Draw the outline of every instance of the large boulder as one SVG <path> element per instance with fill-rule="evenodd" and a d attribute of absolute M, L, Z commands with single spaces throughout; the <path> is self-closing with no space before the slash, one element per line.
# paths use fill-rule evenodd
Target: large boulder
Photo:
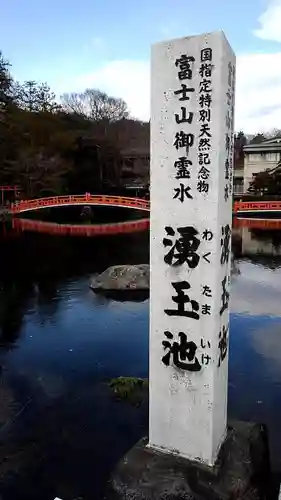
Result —
<path fill-rule="evenodd" d="M 93 277 L 90 286 L 95 291 L 109 291 L 134 290 L 136 291 L 149 290 L 149 270 L 150 268 L 148 264 L 142 264 L 138 265 L 125 265 L 111 266 L 99 275 Z"/>

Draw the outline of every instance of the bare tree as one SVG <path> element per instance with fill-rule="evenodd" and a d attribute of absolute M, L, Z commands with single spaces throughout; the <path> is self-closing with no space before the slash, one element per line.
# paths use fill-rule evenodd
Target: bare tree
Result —
<path fill-rule="evenodd" d="M 281 130 L 277 128 L 275 128 L 270 131 L 269 131 L 267 135 L 268 135 L 268 138 L 273 138 L 271 139 L 278 138 L 281 136 Z"/>
<path fill-rule="evenodd" d="M 83 94 L 75 93 L 65 93 L 60 97 L 62 104 L 62 110 L 68 113 L 72 113 L 83 116 L 88 116 L 85 112 L 85 108 L 82 96 L 83 96 Z"/>
<path fill-rule="evenodd" d="M 123 99 L 119 98 L 109 97 L 106 93 L 96 89 L 86 89 L 83 93 L 77 93 L 63 94 L 61 98 L 63 109 L 67 112 L 79 114 L 94 121 L 101 121 L 105 119 L 112 122 L 117 121 L 123 118 L 128 118 L 129 116 L 127 105 Z"/>

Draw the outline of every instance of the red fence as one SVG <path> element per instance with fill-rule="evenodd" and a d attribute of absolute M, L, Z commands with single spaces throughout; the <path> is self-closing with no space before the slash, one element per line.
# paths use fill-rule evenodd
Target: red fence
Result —
<path fill-rule="evenodd" d="M 84 195 L 79 195 L 59 196 L 29 200 L 22 200 L 12 204 L 10 210 L 12 214 L 18 214 L 27 211 L 50 207 L 74 205 L 93 205 L 108 206 L 123 207 L 148 211 L 150 210 L 150 202 L 144 199 L 136 198 L 113 196 L 108 196 L 92 195 L 87 193 Z"/>
<path fill-rule="evenodd" d="M 258 212 L 281 212 L 281 201 L 270 201 L 248 202 L 242 202 L 236 201 L 234 204 L 234 213 L 239 214 L 237 213 Z"/>
<path fill-rule="evenodd" d="M 24 212 L 48 207 L 52 207 L 74 205 L 94 205 L 107 206 L 124 207 L 146 211 L 150 211 L 150 201 L 139 198 L 115 196 L 110 196 L 92 195 L 87 193 L 84 195 L 80 195 L 58 196 L 38 199 L 18 201 L 12 204 L 10 210 L 12 214 L 18 214 Z M 233 210 L 235 214 L 257 212 L 281 212 L 281 201 L 271 201 L 245 202 L 235 201 Z"/>

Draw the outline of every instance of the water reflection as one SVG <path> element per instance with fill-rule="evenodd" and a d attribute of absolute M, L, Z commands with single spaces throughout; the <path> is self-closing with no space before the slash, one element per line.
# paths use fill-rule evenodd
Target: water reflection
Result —
<path fill-rule="evenodd" d="M 95 224 L 65 224 L 27 219 L 15 218 L 12 222 L 12 226 L 13 230 L 21 232 L 26 231 L 30 231 L 42 233 L 77 236 L 95 236 L 103 234 L 123 234 L 137 232 L 149 229 L 149 219 L 142 219 L 135 221 Z"/>
<path fill-rule="evenodd" d="M 280 397 L 281 383 L 281 312 L 280 307 L 281 285 L 281 221 L 277 220 L 262 221 L 241 219 L 234 221 L 233 232 L 233 249 L 235 266 L 239 269 L 239 276 L 233 277 L 231 291 L 231 310 L 229 388 L 229 412 L 239 418 L 260 422 L 264 422 L 268 425 L 270 441 L 270 448 L 273 467 L 280 470 L 281 466 L 279 447 L 281 440 L 280 424 L 281 414 L 281 401 Z"/>
<path fill-rule="evenodd" d="M 134 222 L 117 225 L 117 232 L 121 233 L 114 236 L 109 234 L 101 237 L 96 232 L 94 239 L 88 239 L 80 235 L 75 238 L 56 235 L 42 234 L 38 235 L 32 231 L 16 232 L 9 232 L 0 238 L 1 252 L 0 275 L 0 346 L 11 347 L 19 336 L 24 316 L 38 314 L 41 327 L 48 318 L 56 318 L 62 297 L 62 291 L 67 283 L 72 283 L 84 277 L 90 278 L 91 274 L 100 273 L 114 263 L 120 263 L 130 264 L 144 262 L 148 262 L 148 234 L 143 230 L 145 221 L 139 221 L 139 232 L 134 234 L 135 230 Z M 127 234 L 129 224 L 132 224 L 132 234 Z M 73 306 L 71 296 L 68 300 L 69 306 Z M 105 299 L 98 298 L 96 302 L 103 303 Z M 122 236 L 122 230 L 126 233 Z"/>
<path fill-rule="evenodd" d="M 128 296 L 123 303 L 93 293 L 89 288 L 90 276 L 116 264 L 137 264 L 149 262 L 148 231 L 114 235 L 76 236 L 38 232 L 26 227 L 24 231 L 9 232 L 1 237 L 0 288 L 0 364 L 2 368 L 1 386 L 0 437 L 5 444 L 0 449 L 0 463 L 5 458 L 5 470 L 0 468 L 0 488 L 6 500 L 65 498 L 102 498 L 103 487 L 110 471 L 116 462 L 147 430 L 147 406 L 138 409 L 115 403 L 105 383 L 111 376 L 148 376 L 148 300 L 133 303 Z M 229 383 L 229 417 L 265 422 L 269 429 L 272 461 L 276 471 L 281 469 L 279 446 L 281 439 L 280 423 L 281 415 L 280 381 L 281 377 L 281 318 L 280 305 L 281 283 L 281 225 L 279 221 L 258 227 L 258 222 L 235 221 L 233 229 Z M 7 433 L 3 428 L 6 422 L 10 422 Z M 36 496 L 34 492 L 34 480 L 36 484 Z"/>
<path fill-rule="evenodd" d="M 274 256 L 275 257 L 281 256 L 281 220 L 269 220 L 271 221 L 252 219 L 234 219 L 233 230 L 233 249 L 237 256 L 254 256 L 258 262 L 259 258 L 264 262 L 263 256 L 269 256 L 274 266 L 275 262 Z"/>
<path fill-rule="evenodd" d="M 89 288 L 91 274 L 102 272 L 111 265 L 148 263 L 148 231 L 94 237 L 39 233 L 30 230 L 13 232 L 9 227 L 0 236 L 1 253 L 0 272 L 0 358 L 1 376 L 0 395 L 1 399 L 0 418 L 0 490 L 5 500 L 67 498 L 102 498 L 102 490 L 110 471 L 119 458 L 145 431 L 147 416 L 146 409 L 124 408 L 116 404 L 104 381 L 121 374 L 145 376 L 147 372 L 148 330 L 147 303 L 118 303 L 94 294 Z"/>

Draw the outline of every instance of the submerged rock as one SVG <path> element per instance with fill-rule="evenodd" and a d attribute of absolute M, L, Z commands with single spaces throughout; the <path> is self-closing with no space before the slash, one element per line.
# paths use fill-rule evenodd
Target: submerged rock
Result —
<path fill-rule="evenodd" d="M 10 210 L 0 208 L 0 222 L 6 222 L 10 220 L 11 220 L 11 215 L 9 211 Z"/>
<path fill-rule="evenodd" d="M 141 264 L 137 265 L 127 265 L 111 266 L 98 276 L 93 277 L 90 286 L 94 291 L 122 291 L 120 290 L 131 291 L 135 290 L 138 291 L 149 290 L 149 273 L 150 269 L 149 264 Z"/>

